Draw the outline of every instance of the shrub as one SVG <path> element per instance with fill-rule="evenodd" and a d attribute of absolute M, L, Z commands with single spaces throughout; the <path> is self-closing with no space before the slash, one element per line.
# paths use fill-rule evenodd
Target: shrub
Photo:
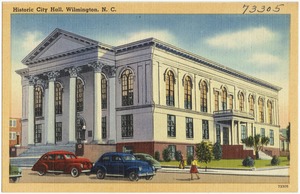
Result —
<path fill-rule="evenodd" d="M 194 159 L 195 158 L 191 155 L 190 154 L 187 158 L 187 165 L 191 165 L 191 164 Z"/>
<path fill-rule="evenodd" d="M 196 155 L 199 162 L 205 162 L 206 164 L 210 162 L 211 161 L 213 157 L 212 144 L 211 142 L 202 141 L 202 142 L 196 145 Z"/>
<path fill-rule="evenodd" d="M 271 159 L 271 164 L 272 166 L 276 166 L 280 164 L 280 160 L 277 156 L 273 156 L 272 161 Z"/>
<path fill-rule="evenodd" d="M 175 152 L 175 160 L 177 161 L 181 161 L 182 159 L 181 150 L 180 152 L 179 150 Z"/>
<path fill-rule="evenodd" d="M 160 161 L 160 155 L 159 151 L 156 151 L 154 155 L 155 160 Z"/>
<path fill-rule="evenodd" d="M 171 157 L 171 152 L 169 148 L 165 148 L 162 153 L 163 157 L 163 160 L 166 162 L 170 162 L 172 158 Z"/>
<path fill-rule="evenodd" d="M 243 160 L 242 165 L 248 167 L 246 166 L 250 167 L 254 166 L 255 162 L 249 155 L 248 157 L 247 157 Z"/>
<path fill-rule="evenodd" d="M 287 160 L 290 161 L 290 154 L 287 155 Z"/>
<path fill-rule="evenodd" d="M 213 152 L 214 158 L 215 160 L 219 160 L 222 159 L 222 147 L 219 142 L 216 142 L 213 147 Z"/>

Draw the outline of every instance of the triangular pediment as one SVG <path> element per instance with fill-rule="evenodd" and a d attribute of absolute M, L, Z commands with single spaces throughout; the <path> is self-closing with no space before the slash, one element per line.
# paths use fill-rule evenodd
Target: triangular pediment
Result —
<path fill-rule="evenodd" d="M 61 54 L 66 53 L 93 46 L 98 44 L 98 42 L 78 35 L 59 29 L 56 29 L 48 36 L 28 55 L 21 61 L 26 64 L 36 60 L 43 59 L 49 57 L 56 56 Z"/>

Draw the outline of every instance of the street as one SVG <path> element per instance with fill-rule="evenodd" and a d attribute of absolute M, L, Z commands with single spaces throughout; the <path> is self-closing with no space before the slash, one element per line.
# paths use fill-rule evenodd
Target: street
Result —
<path fill-rule="evenodd" d="M 195 179 L 191 181 L 190 178 L 190 174 L 186 172 L 172 172 L 158 171 L 156 175 L 152 180 L 141 179 L 137 182 L 133 183 L 189 183 L 187 182 L 194 183 L 272 183 L 285 184 L 289 183 L 289 177 L 267 176 L 256 176 L 234 175 L 230 174 L 226 175 L 222 174 L 208 174 L 200 173 L 200 180 Z M 35 173 L 29 169 L 23 169 L 23 175 L 17 183 L 130 183 L 129 178 L 123 178 L 107 177 L 101 180 L 97 179 L 95 175 L 89 175 L 82 174 L 76 178 L 72 178 L 71 175 L 67 174 L 56 175 L 52 174 L 47 174 L 43 176 L 39 176 L 36 171 Z"/>

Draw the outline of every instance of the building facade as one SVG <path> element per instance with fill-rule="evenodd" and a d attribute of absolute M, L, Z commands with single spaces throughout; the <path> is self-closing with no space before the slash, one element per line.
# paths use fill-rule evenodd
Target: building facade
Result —
<path fill-rule="evenodd" d="M 186 156 L 194 153 L 195 145 L 203 141 L 219 142 L 223 145 L 242 145 L 241 139 L 251 135 L 258 134 L 270 137 L 270 143 L 266 148 L 274 154 L 279 155 L 279 123 L 278 92 L 282 88 L 226 67 L 156 39 L 150 38 L 114 47 L 60 29 L 56 29 L 47 37 L 30 53 L 21 61 L 28 67 L 17 71 L 22 78 L 22 95 L 23 99 L 22 118 L 23 135 L 22 140 L 23 145 L 65 144 L 83 141 L 89 144 L 103 145 L 108 144 L 115 144 L 117 151 L 144 152 L 152 154 L 156 151 L 162 152 L 164 148 L 169 147 L 174 152 L 179 149 Z"/>
<path fill-rule="evenodd" d="M 17 146 L 17 147 L 21 145 L 22 127 L 21 119 L 19 118 L 10 118 L 9 123 L 9 147 L 13 147 Z"/>

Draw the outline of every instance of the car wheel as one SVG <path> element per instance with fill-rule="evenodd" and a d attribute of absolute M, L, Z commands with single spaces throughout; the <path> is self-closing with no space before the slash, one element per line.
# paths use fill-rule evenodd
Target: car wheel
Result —
<path fill-rule="evenodd" d="M 99 179 L 104 179 L 105 177 L 105 172 L 101 169 L 99 169 L 96 174 L 96 178 Z"/>
<path fill-rule="evenodd" d="M 133 181 L 138 181 L 139 179 L 138 174 L 135 172 L 130 172 L 129 177 L 130 180 Z"/>
<path fill-rule="evenodd" d="M 74 177 L 78 177 L 80 174 L 80 172 L 78 168 L 74 167 L 71 169 L 71 176 Z"/>
<path fill-rule="evenodd" d="M 10 178 L 12 180 L 10 181 L 14 183 L 18 181 L 18 177 L 14 177 Z"/>
<path fill-rule="evenodd" d="M 42 176 L 46 174 L 46 169 L 44 168 L 40 169 L 42 170 L 37 171 L 39 176 Z"/>
<path fill-rule="evenodd" d="M 153 176 L 146 176 L 146 180 L 152 180 Z"/>

